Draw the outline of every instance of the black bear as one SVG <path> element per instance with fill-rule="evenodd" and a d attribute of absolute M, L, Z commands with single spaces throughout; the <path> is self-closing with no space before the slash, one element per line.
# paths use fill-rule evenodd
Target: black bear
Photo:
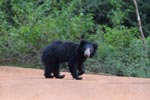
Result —
<path fill-rule="evenodd" d="M 92 57 L 95 53 L 97 49 L 97 45 L 98 44 L 94 43 L 84 40 L 82 40 L 78 43 L 68 42 L 56 41 L 49 45 L 43 50 L 42 57 L 42 61 L 45 67 L 44 72 L 45 70 L 44 74 L 45 78 L 53 78 L 53 77 L 61 79 L 64 78 L 65 75 L 60 75 L 60 63 L 67 62 L 68 62 L 69 69 L 74 79 L 79 80 L 80 80 L 83 78 L 78 76 L 82 75 L 85 72 L 83 64 L 85 60 L 89 57 Z"/>

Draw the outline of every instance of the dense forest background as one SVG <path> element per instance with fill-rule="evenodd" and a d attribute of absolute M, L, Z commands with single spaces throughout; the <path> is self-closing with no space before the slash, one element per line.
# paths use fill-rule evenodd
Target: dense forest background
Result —
<path fill-rule="evenodd" d="M 77 42 L 81 39 L 86 39 L 92 41 L 97 42 L 99 46 L 96 56 L 93 58 L 88 60 L 85 65 L 87 72 L 104 73 L 115 75 L 123 76 L 146 77 L 150 77 L 150 5 L 150 0 L 137 0 L 140 15 L 142 24 L 143 31 L 146 38 L 146 44 L 143 44 L 140 33 L 138 27 L 137 18 L 135 8 L 132 0 L 0 0 L 0 65 L 17 65 L 40 68 L 44 68 L 43 67 L 40 60 L 41 54 L 43 48 L 50 43 L 55 40 L 67 40 Z"/>

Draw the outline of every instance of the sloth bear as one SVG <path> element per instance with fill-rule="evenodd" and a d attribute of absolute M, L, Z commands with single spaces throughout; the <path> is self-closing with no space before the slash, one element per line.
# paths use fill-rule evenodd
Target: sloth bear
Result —
<path fill-rule="evenodd" d="M 85 40 L 81 40 L 79 43 L 67 42 L 60 41 L 56 41 L 49 45 L 43 50 L 42 57 L 42 61 L 45 67 L 44 72 L 45 70 L 44 74 L 45 78 L 53 78 L 53 77 L 61 79 L 65 77 L 65 75 L 60 75 L 60 64 L 64 62 L 68 62 L 69 69 L 73 78 L 77 80 L 81 80 L 83 78 L 78 76 L 82 75 L 85 72 L 83 64 L 85 60 L 89 57 L 95 56 L 94 55 L 97 49 L 97 44 L 95 43 L 90 42 Z"/>

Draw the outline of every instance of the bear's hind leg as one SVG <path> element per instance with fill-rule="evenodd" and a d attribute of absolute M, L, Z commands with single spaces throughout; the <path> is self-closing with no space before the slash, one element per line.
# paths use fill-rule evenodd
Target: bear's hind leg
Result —
<path fill-rule="evenodd" d="M 45 78 L 53 78 L 55 76 L 51 75 L 53 70 L 53 68 L 54 66 L 51 64 L 45 64 L 45 67 L 44 72 L 45 70 L 44 74 Z"/>
<path fill-rule="evenodd" d="M 62 79 L 66 76 L 64 75 L 60 75 L 60 65 L 56 63 L 55 64 L 53 72 L 55 77 L 59 79 Z"/>

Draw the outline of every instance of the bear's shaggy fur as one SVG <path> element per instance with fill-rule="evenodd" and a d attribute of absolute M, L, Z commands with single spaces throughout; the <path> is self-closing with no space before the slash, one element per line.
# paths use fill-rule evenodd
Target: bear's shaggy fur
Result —
<path fill-rule="evenodd" d="M 82 79 L 83 78 L 78 76 L 82 75 L 85 72 L 83 64 L 85 60 L 89 57 L 92 57 L 95 53 L 97 48 L 97 44 L 95 43 L 90 42 L 85 40 L 82 40 L 78 43 L 68 42 L 56 41 L 47 46 L 43 51 L 42 56 L 42 61 L 45 67 L 44 72 L 45 70 L 44 76 L 47 78 L 53 78 L 53 77 L 62 79 L 66 75 L 60 75 L 60 63 L 67 62 L 68 62 L 69 69 L 73 77 L 74 78 L 78 80 Z"/>

